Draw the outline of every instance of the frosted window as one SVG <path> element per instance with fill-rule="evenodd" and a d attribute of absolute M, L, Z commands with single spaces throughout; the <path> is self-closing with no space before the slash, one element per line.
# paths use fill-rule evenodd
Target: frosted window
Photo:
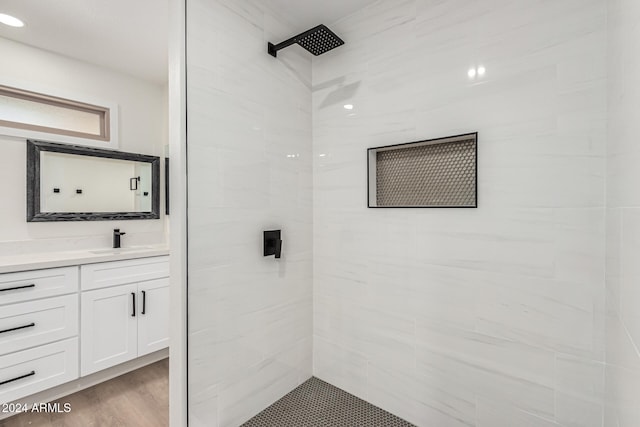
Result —
<path fill-rule="evenodd" d="M 103 140 L 109 140 L 109 109 L 82 103 L 6 87 L 0 86 L 0 126 L 34 130 L 38 131 Z"/>

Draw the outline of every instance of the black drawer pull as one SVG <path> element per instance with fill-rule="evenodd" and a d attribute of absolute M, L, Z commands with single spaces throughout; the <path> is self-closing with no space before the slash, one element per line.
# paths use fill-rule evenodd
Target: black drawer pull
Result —
<path fill-rule="evenodd" d="M 26 325 L 12 328 L 4 330 L 0 330 L 0 334 L 14 331 L 28 328 L 33 327 L 35 327 L 35 323 L 31 323 L 31 324 Z"/>
<path fill-rule="evenodd" d="M 145 315 L 146 313 L 146 291 L 142 291 L 143 302 L 142 303 L 142 310 L 141 314 Z"/>
<path fill-rule="evenodd" d="M 0 292 L 10 291 L 23 289 L 32 288 L 36 286 L 35 284 L 31 284 L 27 285 L 21 286 L 6 288 L 0 288 Z"/>
<path fill-rule="evenodd" d="M 136 296 L 134 292 L 131 293 L 132 299 L 132 313 L 131 317 L 135 317 L 136 315 Z"/>
<path fill-rule="evenodd" d="M 0 382 L 0 386 L 3 385 L 20 380 L 31 376 L 33 376 L 37 373 L 35 371 L 31 371 L 30 373 L 24 375 L 8 380 Z"/>

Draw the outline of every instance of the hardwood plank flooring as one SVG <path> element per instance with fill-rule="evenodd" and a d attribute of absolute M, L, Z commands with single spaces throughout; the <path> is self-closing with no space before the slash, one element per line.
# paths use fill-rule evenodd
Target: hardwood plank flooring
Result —
<path fill-rule="evenodd" d="M 54 401 L 63 405 L 68 402 L 71 406 L 70 413 L 23 413 L 0 421 L 0 427 L 38 427 L 42 426 L 61 427 L 161 427 L 169 425 L 169 360 L 165 359 L 137 370 Z"/>

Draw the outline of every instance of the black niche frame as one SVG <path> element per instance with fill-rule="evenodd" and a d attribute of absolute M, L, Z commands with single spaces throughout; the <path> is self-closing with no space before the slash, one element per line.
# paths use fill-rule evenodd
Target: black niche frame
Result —
<path fill-rule="evenodd" d="M 160 157 L 101 149 L 97 148 L 32 140 L 27 140 L 27 222 L 81 221 L 128 220 L 160 219 Z M 152 212 L 122 212 L 118 213 L 104 212 L 70 213 L 58 212 L 44 213 L 40 211 L 40 196 L 41 192 L 40 183 L 40 154 L 43 151 L 115 159 L 139 162 L 150 163 L 152 167 Z"/>

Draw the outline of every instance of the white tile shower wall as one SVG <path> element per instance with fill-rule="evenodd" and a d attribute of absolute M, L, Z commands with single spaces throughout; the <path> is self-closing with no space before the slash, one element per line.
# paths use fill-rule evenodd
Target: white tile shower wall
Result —
<path fill-rule="evenodd" d="M 513 427 L 517 426 L 602 426 L 604 362 L 604 281 L 606 90 L 606 4 L 604 0 L 515 1 L 507 0 L 384 0 L 330 26 L 347 44 L 313 61 L 314 255 L 314 374 L 421 426 Z M 479 209 L 367 209 L 366 148 L 452 135 L 479 131 Z"/>
<path fill-rule="evenodd" d="M 281 51 L 276 59 L 266 54 L 267 41 L 281 41 L 295 32 L 261 1 L 189 0 L 187 4 L 187 61 L 189 214 L 189 400 L 190 426 L 238 426 L 312 376 L 312 257 L 311 58 L 296 47 Z M 262 230 L 282 229 L 283 253 L 281 260 L 262 256 Z"/>
<path fill-rule="evenodd" d="M 78 99 L 90 98 L 111 101 L 119 106 L 119 132 L 120 150 L 130 152 L 161 156 L 167 141 L 166 131 L 167 123 L 165 111 L 167 107 L 166 87 L 102 67 L 5 39 L 0 37 L 0 50 L 3 60 L 0 80 L 18 84 L 25 82 L 37 87 L 49 88 L 70 94 L 77 94 Z M 158 244 L 166 242 L 166 218 L 161 208 L 161 220 L 127 221 L 100 221 L 41 223 L 26 223 L 26 139 L 0 135 L 0 192 L 2 199 L 0 210 L 0 256 L 30 253 L 89 249 L 99 247 L 110 247 L 112 229 L 120 228 L 127 232 L 122 245 L 135 245 Z"/>
<path fill-rule="evenodd" d="M 608 40 L 608 120 L 607 183 L 607 318 L 606 391 L 607 401 L 605 425 L 609 427 L 634 427 L 640 425 L 640 270 L 638 261 L 640 257 L 640 192 L 638 192 L 640 151 L 637 139 L 640 128 L 638 117 L 640 104 L 640 3 L 633 0 L 610 0 L 608 10 L 609 35 Z"/>

